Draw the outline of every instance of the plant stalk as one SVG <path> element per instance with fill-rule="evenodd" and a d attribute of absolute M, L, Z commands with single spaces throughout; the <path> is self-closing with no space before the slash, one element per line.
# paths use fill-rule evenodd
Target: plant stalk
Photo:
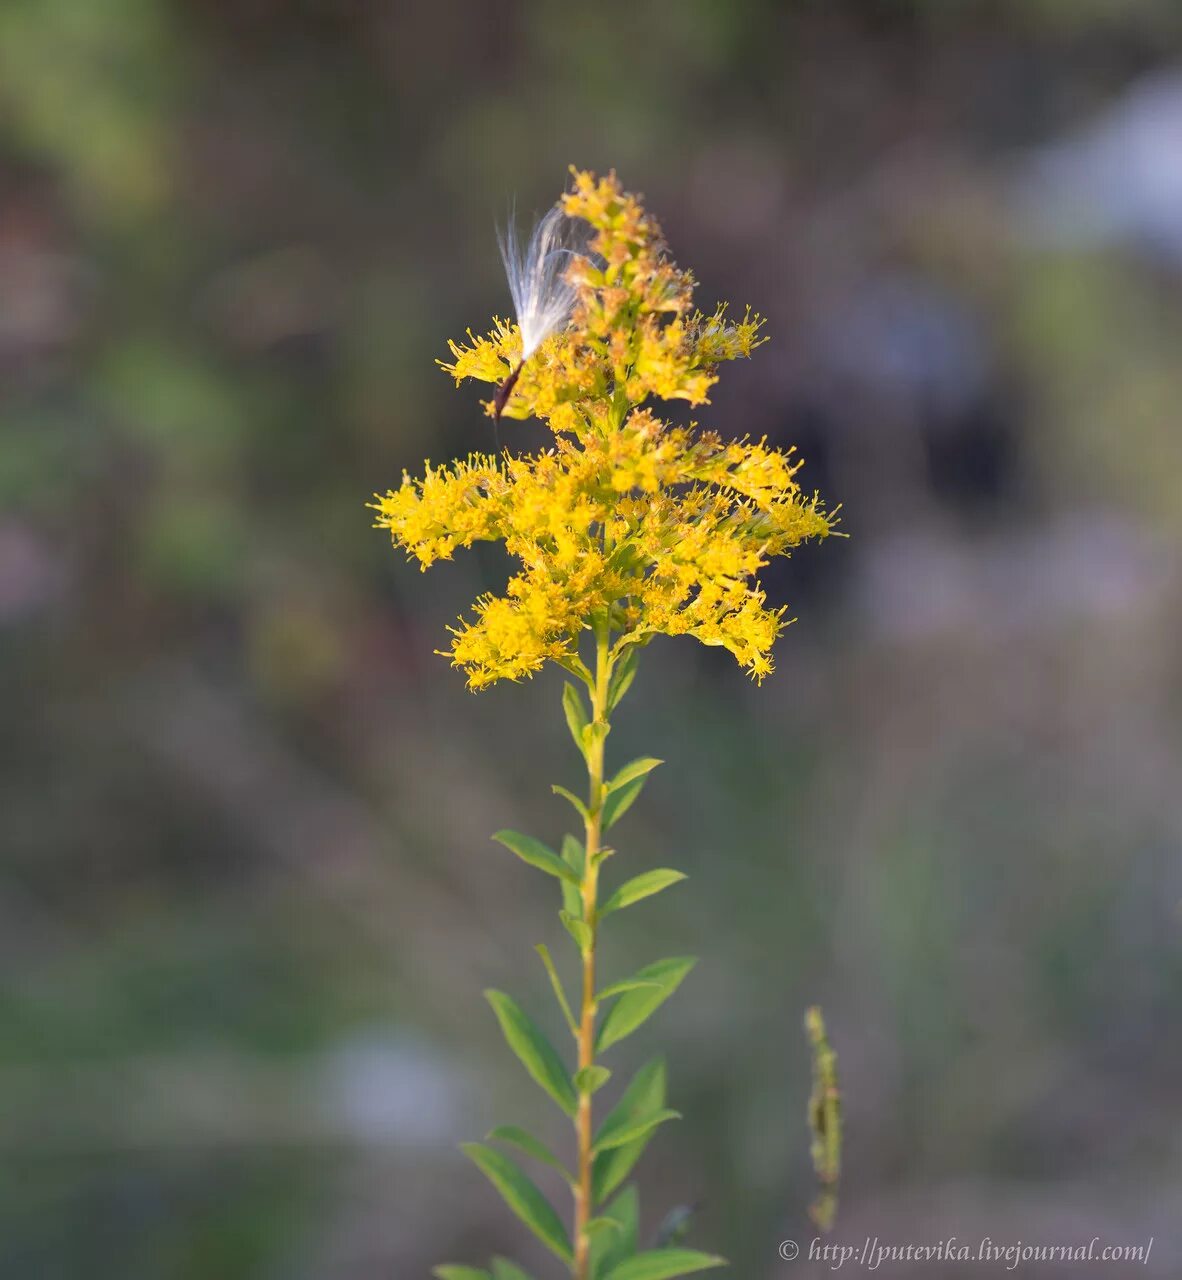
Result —
<path fill-rule="evenodd" d="M 582 1001 L 578 1038 L 578 1070 L 595 1065 L 596 969 L 598 865 L 601 847 L 604 794 L 604 742 L 608 731 L 607 710 L 612 664 L 609 627 L 606 621 L 596 624 L 596 661 L 591 720 L 594 735 L 587 756 L 589 786 L 585 838 L 584 863 L 581 891 L 582 917 L 589 930 L 588 942 L 582 953 Z M 576 1118 L 578 1183 L 575 1191 L 574 1280 L 589 1280 L 589 1237 L 585 1226 L 593 1215 L 592 1188 L 592 1097 L 590 1091 L 580 1090 Z"/>

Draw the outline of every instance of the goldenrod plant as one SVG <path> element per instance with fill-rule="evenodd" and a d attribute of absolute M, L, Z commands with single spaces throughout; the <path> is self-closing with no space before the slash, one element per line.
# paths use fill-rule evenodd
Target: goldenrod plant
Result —
<path fill-rule="evenodd" d="M 837 1211 L 837 1192 L 840 1175 L 842 1134 L 841 1097 L 838 1081 L 836 1055 L 830 1045 L 821 1009 L 815 1005 L 806 1010 L 805 1029 L 810 1044 L 812 1059 L 813 1087 L 808 1106 L 809 1126 L 812 1134 L 811 1155 L 820 1191 L 809 1210 L 810 1216 L 821 1231 L 830 1231 Z"/>
<path fill-rule="evenodd" d="M 705 404 L 722 362 L 748 356 L 763 340 L 761 318 L 693 308 L 694 277 L 672 263 L 656 221 L 616 179 L 572 170 L 573 183 L 523 247 L 510 235 L 501 242 L 517 318 L 452 347 L 446 370 L 460 383 L 471 378 L 497 388 L 484 410 L 493 418 L 540 418 L 554 432 L 551 446 L 533 455 L 479 455 L 437 467 L 376 498 L 379 525 L 424 568 L 479 540 L 501 540 L 520 565 L 502 595 L 484 595 L 453 631 L 449 655 L 473 689 L 530 676 L 552 662 L 570 674 L 561 699 L 566 722 L 587 770 L 584 793 L 554 786 L 577 814 L 578 828 L 553 848 L 530 835 L 502 830 L 494 838 L 518 857 L 556 880 L 562 892 L 561 919 L 578 952 L 578 995 L 572 1005 L 549 949 L 537 947 L 574 1048 L 565 1056 L 510 995 L 486 993 L 506 1040 L 532 1078 L 571 1121 L 574 1132 L 569 1163 L 524 1129 L 507 1125 L 464 1149 L 516 1214 L 577 1280 L 663 1280 L 722 1265 L 722 1258 L 680 1247 L 641 1248 L 637 1192 L 627 1179 L 658 1127 L 679 1116 L 666 1105 L 666 1067 L 659 1057 L 642 1067 L 602 1115 L 598 1097 L 612 1079 L 603 1059 L 671 996 L 695 963 L 689 956 L 658 959 L 623 981 L 599 981 L 599 939 L 611 916 L 685 879 L 673 868 L 624 877 L 601 898 L 600 880 L 616 850 L 604 842 L 661 761 L 641 757 L 609 772 L 605 758 L 612 717 L 634 681 L 642 650 L 657 637 L 686 635 L 727 650 L 757 682 L 772 672 L 772 646 L 787 621 L 785 608 L 769 605 L 757 577 L 769 560 L 832 531 L 833 521 L 816 495 L 801 491 L 793 451 L 664 422 L 646 405 L 653 399 Z M 506 1148 L 558 1171 L 573 1193 L 570 1216 L 554 1205 Z M 530 1280 L 518 1265 L 497 1257 L 488 1269 L 448 1264 L 435 1268 L 439 1280 Z"/>

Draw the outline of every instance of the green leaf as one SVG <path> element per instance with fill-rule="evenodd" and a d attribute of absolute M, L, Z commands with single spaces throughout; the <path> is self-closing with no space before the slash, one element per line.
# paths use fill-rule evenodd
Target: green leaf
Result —
<path fill-rule="evenodd" d="M 575 837 L 568 834 L 564 836 L 561 848 L 562 858 L 575 874 L 575 881 L 562 880 L 563 908 L 574 917 L 581 917 L 581 901 L 580 886 L 584 870 L 584 845 Z"/>
<path fill-rule="evenodd" d="M 493 1273 L 493 1280 L 533 1280 L 528 1274 L 514 1263 L 502 1257 L 494 1257 L 492 1261 Z"/>
<path fill-rule="evenodd" d="M 610 1217 L 606 1216 L 593 1218 L 586 1222 L 585 1229 L 588 1234 L 593 1236 L 605 1233 L 616 1234 L 620 1229 L 620 1224 Z"/>
<path fill-rule="evenodd" d="M 433 1268 L 432 1274 L 440 1280 L 493 1280 L 489 1273 L 484 1270 L 456 1264 L 443 1264 Z"/>
<path fill-rule="evenodd" d="M 577 1036 L 578 1032 L 578 1025 L 575 1019 L 549 951 L 545 944 L 536 944 L 535 949 L 541 958 L 548 975 L 552 988 L 571 1033 Z"/>
<path fill-rule="evenodd" d="M 624 992 L 610 1008 L 601 1025 L 596 1044 L 597 1051 L 601 1051 L 627 1036 L 644 1023 L 661 1004 L 672 995 L 697 961 L 692 957 L 672 957 L 654 963 L 643 968 L 633 975 L 633 980 L 657 983 L 655 988 L 641 987 Z"/>
<path fill-rule="evenodd" d="M 582 698 L 572 684 L 565 682 L 562 700 L 566 720 L 571 736 L 581 754 L 586 755 L 584 744 L 584 731 L 590 721 Z"/>
<path fill-rule="evenodd" d="M 576 1185 L 576 1179 L 543 1143 L 525 1130 L 517 1126 L 509 1125 L 496 1127 L 488 1133 L 487 1140 L 498 1141 L 511 1145 L 561 1173 L 565 1180 L 573 1186 Z"/>
<path fill-rule="evenodd" d="M 510 830 L 503 830 L 494 834 L 493 840 L 499 842 L 528 864 L 570 883 L 578 884 L 579 878 L 563 860 L 543 843 L 530 836 Z"/>
<path fill-rule="evenodd" d="M 592 1277 L 601 1276 L 622 1259 L 636 1253 L 639 1227 L 639 1198 L 634 1184 L 622 1191 L 605 1211 L 603 1216 L 615 1222 L 618 1229 L 612 1236 L 602 1232 L 592 1240 L 590 1255 L 590 1270 Z"/>
<path fill-rule="evenodd" d="M 512 1160 L 491 1148 L 475 1143 L 462 1144 L 462 1149 L 493 1184 L 509 1207 L 552 1252 L 569 1265 L 573 1260 L 573 1252 L 568 1234 L 557 1214 L 538 1187 Z"/>
<path fill-rule="evenodd" d="M 587 666 L 577 655 L 563 654 L 555 657 L 554 661 L 559 665 L 581 680 L 587 688 L 589 693 L 594 691 L 595 685 L 595 678 Z"/>
<path fill-rule="evenodd" d="M 605 788 L 608 793 L 614 792 L 635 779 L 646 775 L 664 762 L 658 759 L 649 757 L 643 757 L 635 760 L 626 765 L 607 783 Z"/>
<path fill-rule="evenodd" d="M 532 1020 L 507 994 L 494 990 L 484 992 L 496 1015 L 507 1042 L 532 1077 L 556 1102 L 566 1114 L 573 1117 L 577 1108 L 577 1097 L 564 1064 L 550 1043 Z"/>
<path fill-rule="evenodd" d="M 614 911 L 654 895 L 687 878 L 684 874 L 675 870 L 663 868 L 644 873 L 633 878 L 616 890 L 601 908 L 600 915 L 605 916 Z"/>
<path fill-rule="evenodd" d="M 551 788 L 553 793 L 558 795 L 567 800 L 585 821 L 589 820 L 589 812 L 584 801 L 565 787 L 555 784 Z"/>
<path fill-rule="evenodd" d="M 576 1073 L 573 1079 L 576 1089 L 581 1093 L 593 1094 L 609 1080 L 612 1074 L 610 1070 L 598 1064 L 594 1064 L 583 1068 Z"/>
<path fill-rule="evenodd" d="M 635 677 L 640 653 L 640 645 L 630 645 L 624 651 L 622 656 L 616 661 L 609 687 L 607 706 L 609 713 L 620 702 L 630 687 Z"/>
<path fill-rule="evenodd" d="M 603 1280 L 666 1280 L 726 1264 L 724 1258 L 691 1250 L 675 1249 L 660 1249 L 637 1254 L 624 1260 L 607 1272 Z"/>
<path fill-rule="evenodd" d="M 645 988 L 654 989 L 661 985 L 654 981 L 646 981 L 630 978 L 610 985 L 597 994 L 596 1001 L 601 1003 L 606 1000 L 629 991 Z"/>
<path fill-rule="evenodd" d="M 666 1099 L 666 1069 L 663 1059 L 657 1058 L 647 1063 L 637 1073 L 612 1111 L 604 1121 L 604 1125 L 618 1123 L 617 1116 L 624 1117 L 636 1114 L 651 1114 L 663 1109 Z M 652 1135 L 651 1130 L 630 1143 L 602 1152 L 593 1161 L 593 1202 L 598 1205 L 623 1182 L 638 1161 Z"/>
<path fill-rule="evenodd" d="M 566 910 L 559 912 L 561 921 L 579 948 L 581 952 L 586 952 L 590 948 L 592 940 L 592 933 L 587 923 Z"/>
<path fill-rule="evenodd" d="M 607 831 L 623 816 L 632 805 L 644 787 L 646 779 L 643 775 L 623 784 L 609 794 L 604 802 L 602 812 L 602 830 Z"/>
<path fill-rule="evenodd" d="M 606 1121 L 596 1136 L 593 1146 L 593 1153 L 611 1149 L 628 1143 L 647 1134 L 661 1124 L 669 1120 L 681 1118 L 681 1113 L 665 1109 L 651 1114 L 623 1118 L 616 1125 L 610 1126 Z"/>
<path fill-rule="evenodd" d="M 581 734 L 584 754 L 586 758 L 590 758 L 593 751 L 605 741 L 610 731 L 610 724 L 602 720 L 591 722 L 584 727 Z"/>

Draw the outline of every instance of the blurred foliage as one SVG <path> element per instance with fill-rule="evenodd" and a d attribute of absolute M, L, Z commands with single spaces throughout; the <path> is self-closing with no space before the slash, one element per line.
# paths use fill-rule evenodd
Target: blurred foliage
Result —
<path fill-rule="evenodd" d="M 759 700 L 723 662 L 668 641 L 612 736 L 615 749 L 669 759 L 618 840 L 640 871 L 678 857 L 694 892 L 664 897 L 634 933 L 621 926 L 620 976 L 667 948 L 703 956 L 660 1030 L 682 1063 L 669 1104 L 699 1119 L 666 1141 L 644 1238 L 675 1205 L 701 1204 L 693 1227 L 752 1278 L 781 1274 L 777 1241 L 810 1238 L 805 1006 L 823 1003 L 845 1102 L 841 1235 L 1158 1239 L 1152 1265 L 1168 1276 L 1178 1185 L 1182 667 L 1179 663 L 1179 268 L 1166 243 L 1109 229 L 1090 241 L 1027 233 L 1013 208 L 1043 158 L 1095 156 L 1083 143 L 1147 77 L 1182 75 L 1182 12 L 1172 0 L 745 0 L 596 8 L 539 4 L 9 0 L 0 9 L 0 1053 L 0 1277 L 421 1276 L 435 1257 L 517 1253 L 520 1242 L 453 1145 L 475 1116 L 528 1107 L 509 1065 L 482 1099 L 463 1057 L 503 1062 L 480 987 L 546 988 L 532 956 L 507 944 L 546 917 L 543 895 L 486 842 L 498 826 L 561 834 L 562 802 L 534 796 L 537 761 L 555 756 L 575 774 L 550 679 L 472 697 L 432 649 L 467 600 L 504 582 L 495 551 L 429 575 L 396 562 L 362 504 L 409 469 L 489 444 L 476 404 L 433 367 L 446 336 L 507 305 L 491 229 L 515 193 L 523 213 L 547 202 L 569 163 L 610 168 L 647 195 L 710 302 L 721 290 L 768 313 L 772 344 L 698 415 L 704 424 L 802 446 L 806 480 L 842 502 L 848 542 L 788 565 L 768 589 L 801 611 Z M 1143 179 L 1096 169 L 1109 193 L 1147 190 Z M 1121 154 L 1159 156 L 1169 119 Z M 524 423 L 508 428 L 514 448 L 543 438 Z"/>

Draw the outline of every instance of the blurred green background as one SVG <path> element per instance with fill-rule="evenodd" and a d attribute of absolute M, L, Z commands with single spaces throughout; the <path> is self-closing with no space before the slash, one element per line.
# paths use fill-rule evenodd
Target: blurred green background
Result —
<path fill-rule="evenodd" d="M 767 583 L 801 618 L 780 643 L 778 673 L 758 691 L 716 653 L 668 640 L 649 650 L 610 746 L 669 760 L 618 832 L 636 869 L 673 862 L 692 880 L 616 926 L 606 962 L 613 977 L 663 953 L 703 958 L 679 996 L 616 1056 L 620 1072 L 666 1046 L 681 1125 L 664 1131 L 641 1167 L 646 1230 L 679 1202 L 702 1205 L 692 1242 L 728 1253 L 740 1278 L 826 1273 L 776 1257 L 780 1239 L 810 1240 L 805 1005 L 824 1004 L 847 1095 L 846 1173 L 836 1239 L 1155 1243 L 1149 1266 L 1105 1274 L 1180 1275 L 1182 869 L 1182 10 L 1175 0 L 635 0 L 625 5 L 370 0 L 2 0 L 0 46 L 0 1279 L 399 1280 L 498 1250 L 553 1275 L 455 1143 L 547 1112 L 502 1045 L 480 990 L 509 988 L 557 1030 L 532 942 L 563 946 L 549 886 L 488 841 L 504 825 L 558 838 L 567 815 L 548 783 L 578 779 L 552 677 L 472 696 L 434 650 L 457 613 L 506 574 L 496 550 L 466 554 L 422 577 L 370 525 L 367 498 L 422 464 L 490 446 L 490 422 L 433 366 L 453 337 L 509 306 L 492 231 L 510 201 L 541 211 L 562 189 L 568 164 L 609 169 L 646 195 L 705 305 L 723 297 L 767 313 L 772 343 L 725 373 L 703 423 L 801 446 L 807 483 L 843 504 L 847 540 L 807 548 Z M 508 445 L 535 446 L 537 426 L 506 424 Z"/>

